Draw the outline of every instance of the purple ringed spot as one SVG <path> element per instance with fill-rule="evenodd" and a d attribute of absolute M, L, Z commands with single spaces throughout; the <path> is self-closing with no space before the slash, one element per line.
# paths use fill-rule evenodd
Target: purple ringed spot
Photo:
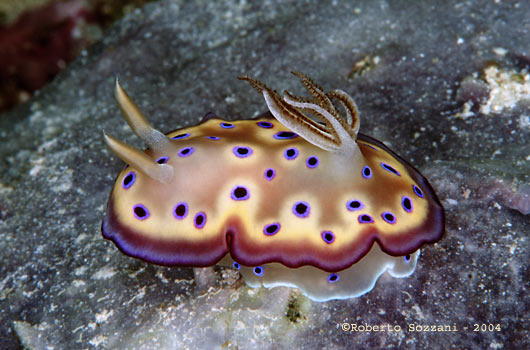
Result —
<path fill-rule="evenodd" d="M 381 216 L 383 219 L 385 221 L 390 224 L 395 224 L 396 222 L 396 218 L 392 213 L 388 212 L 383 212 L 381 215 Z"/>
<path fill-rule="evenodd" d="M 413 184 L 413 189 L 415 193 L 418 197 L 423 198 L 424 196 L 423 192 L 418 186 L 414 185 Z"/>
<path fill-rule="evenodd" d="M 308 217 L 310 214 L 310 207 L 308 203 L 303 201 L 298 201 L 300 202 L 296 202 L 293 206 L 292 211 L 297 217 L 304 218 Z"/>
<path fill-rule="evenodd" d="M 221 137 L 213 136 L 206 136 L 207 139 L 214 140 L 219 140 L 220 138 Z"/>
<path fill-rule="evenodd" d="M 167 163 L 168 159 L 170 159 L 166 156 L 164 156 L 159 158 L 158 158 L 156 162 L 159 164 L 163 164 Z"/>
<path fill-rule="evenodd" d="M 188 133 L 183 133 L 185 134 L 181 134 L 171 137 L 171 139 L 175 140 L 179 139 L 183 139 L 188 137 L 191 135 Z"/>
<path fill-rule="evenodd" d="M 274 169 L 273 168 L 269 168 L 265 171 L 264 175 L 265 179 L 269 181 L 270 181 L 274 178 L 276 173 Z"/>
<path fill-rule="evenodd" d="M 409 263 L 411 259 L 411 256 L 410 255 L 406 255 L 405 257 L 404 255 L 404 259 L 405 263 Z"/>
<path fill-rule="evenodd" d="M 407 196 L 403 196 L 401 203 L 404 210 L 409 213 L 413 211 L 413 206 L 411 198 Z"/>
<path fill-rule="evenodd" d="M 372 177 L 372 171 L 370 167 L 368 166 L 364 166 L 362 170 L 362 176 L 366 179 L 368 179 Z"/>
<path fill-rule="evenodd" d="M 187 157 L 191 155 L 194 151 L 194 148 L 192 147 L 184 147 L 186 148 L 182 148 L 178 153 L 179 156 L 182 157 Z"/>
<path fill-rule="evenodd" d="M 358 219 L 359 223 L 373 223 L 374 221 L 372 217 L 370 215 L 366 214 L 361 214 L 363 215 L 359 215 Z"/>
<path fill-rule="evenodd" d="M 322 239 L 328 244 L 330 244 L 334 242 L 335 238 L 335 236 L 333 232 L 329 231 L 323 231 L 321 234 Z"/>
<path fill-rule="evenodd" d="M 237 186 L 233 188 L 231 192 L 231 198 L 234 200 L 238 201 L 245 200 L 249 199 L 250 195 L 248 190 L 246 187 L 242 186 Z"/>
<path fill-rule="evenodd" d="M 259 266 L 257 266 L 253 268 L 253 271 L 256 276 L 262 276 L 264 272 L 264 271 L 263 267 Z"/>
<path fill-rule="evenodd" d="M 314 168 L 318 167 L 319 163 L 319 158 L 316 156 L 312 156 L 308 158 L 307 158 L 306 162 L 306 166 L 309 168 Z"/>
<path fill-rule="evenodd" d="M 259 127 L 268 129 L 273 128 L 273 124 L 269 122 L 263 121 L 259 122 L 257 122 L 257 124 Z"/>
<path fill-rule="evenodd" d="M 125 189 L 128 189 L 134 184 L 136 176 L 134 172 L 129 172 L 123 179 L 122 183 L 122 187 Z"/>
<path fill-rule="evenodd" d="M 240 270 L 241 267 L 239 263 L 235 262 L 234 261 L 232 265 L 236 270 Z"/>
<path fill-rule="evenodd" d="M 365 207 L 364 206 L 362 202 L 358 200 L 351 200 L 347 202 L 346 207 L 349 211 L 356 211 L 361 209 Z"/>
<path fill-rule="evenodd" d="M 227 129 L 234 128 L 234 125 L 230 123 L 225 122 L 221 122 L 219 125 L 223 128 Z"/>
<path fill-rule="evenodd" d="M 338 274 L 334 273 L 333 273 L 328 276 L 328 281 L 329 283 L 333 283 L 337 282 L 340 278 Z"/>
<path fill-rule="evenodd" d="M 200 212 L 196 214 L 194 218 L 194 226 L 199 229 L 201 229 L 205 226 L 206 222 L 206 215 L 204 212 Z"/>
<path fill-rule="evenodd" d="M 240 158 L 245 158 L 250 156 L 253 152 L 251 148 L 247 147 L 239 146 L 237 146 L 233 148 L 233 154 Z"/>
<path fill-rule="evenodd" d="M 140 204 L 137 204 L 133 206 L 133 213 L 136 219 L 140 220 L 144 220 L 148 218 L 150 215 L 148 210 L 144 205 Z"/>
<path fill-rule="evenodd" d="M 280 231 L 281 225 L 278 223 L 274 223 L 272 224 L 266 225 L 263 230 L 264 234 L 268 236 L 270 236 L 274 235 Z"/>
<path fill-rule="evenodd" d="M 289 148 L 284 151 L 284 158 L 286 158 L 288 160 L 292 160 L 296 159 L 299 153 L 298 149 L 294 148 Z"/>
<path fill-rule="evenodd" d="M 383 162 L 382 162 L 379 164 L 383 167 L 382 168 L 398 176 L 401 176 L 399 172 L 395 169 L 389 165 Z"/>
<path fill-rule="evenodd" d="M 185 202 L 181 202 L 177 204 L 176 204 L 173 210 L 173 214 L 176 219 L 181 220 L 185 218 L 187 216 L 188 212 L 188 206 Z"/>
<path fill-rule="evenodd" d="M 297 134 L 293 132 L 287 131 L 283 131 L 276 133 L 273 137 L 276 139 L 281 140 L 288 139 L 292 139 L 297 137 Z"/>

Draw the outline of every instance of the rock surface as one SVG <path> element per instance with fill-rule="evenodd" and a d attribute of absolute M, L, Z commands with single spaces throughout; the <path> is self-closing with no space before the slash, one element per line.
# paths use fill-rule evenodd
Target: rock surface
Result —
<path fill-rule="evenodd" d="M 93 47 L 31 101 L 0 117 L 0 348 L 5 349 L 327 349 L 362 348 L 497 349 L 529 348 L 529 239 L 530 107 L 528 90 L 530 3 L 471 0 L 444 3 L 432 0 L 419 2 L 362 1 L 353 6 L 350 2 L 282 1 L 245 2 L 165 1 L 151 4 L 127 17 L 109 31 L 103 41 Z M 447 210 L 447 233 L 439 243 L 424 248 L 415 274 L 405 279 L 381 278 L 372 292 L 354 300 L 313 303 L 291 288 L 248 289 L 232 270 L 213 268 L 194 274 L 192 269 L 155 267 L 122 255 L 112 244 L 101 237 L 100 224 L 109 191 L 122 164 L 104 146 L 102 129 L 137 147 L 142 146 L 125 125 L 111 94 L 116 75 L 156 128 L 165 131 L 197 123 L 208 110 L 228 119 L 248 118 L 265 109 L 263 101 L 248 85 L 235 79 L 239 74 L 250 74 L 281 90 L 302 91 L 288 70 L 303 70 L 327 88 L 342 88 L 354 96 L 362 114 L 361 131 L 383 141 L 422 171 L 434 186 Z M 343 324 L 390 325 L 392 330 L 365 332 L 343 330 Z M 409 325 L 450 325 L 456 332 L 410 331 Z"/>

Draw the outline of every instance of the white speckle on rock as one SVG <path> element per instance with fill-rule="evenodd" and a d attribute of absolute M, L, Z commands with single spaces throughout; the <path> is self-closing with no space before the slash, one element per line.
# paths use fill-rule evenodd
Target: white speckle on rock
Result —
<path fill-rule="evenodd" d="M 49 150 L 50 149 L 55 145 L 57 144 L 57 140 L 59 139 L 52 139 L 52 140 L 45 142 L 38 147 L 38 152 L 40 153 L 44 153 L 44 152 Z"/>
<path fill-rule="evenodd" d="M 413 311 L 415 312 L 419 320 L 424 320 L 425 318 L 425 317 L 420 308 L 419 305 L 415 304 L 416 305 L 412 306 Z"/>
<path fill-rule="evenodd" d="M 88 235 L 84 233 L 83 233 L 79 235 L 78 236 L 75 241 L 77 243 L 75 244 L 79 244 L 82 241 L 88 237 Z"/>
<path fill-rule="evenodd" d="M 50 183 L 54 183 L 54 186 L 51 187 L 52 191 L 59 193 L 66 192 L 70 190 L 73 186 L 73 173 L 72 169 L 66 168 L 64 169 L 58 169 L 58 174 L 50 179 Z"/>
<path fill-rule="evenodd" d="M 97 271 L 92 275 L 92 279 L 100 280 L 103 279 L 108 279 L 114 276 L 117 272 L 113 267 L 109 266 L 105 266 Z"/>
<path fill-rule="evenodd" d="M 78 276 L 85 274 L 86 270 L 87 272 L 88 266 L 82 266 L 80 267 L 75 269 L 74 272 L 75 275 Z"/>
<path fill-rule="evenodd" d="M 101 324 L 107 322 L 110 316 L 111 317 L 115 311 L 111 310 L 110 311 L 105 309 L 101 313 L 97 313 L 95 316 L 96 320 L 96 323 Z"/>
<path fill-rule="evenodd" d="M 489 98 L 480 108 L 481 113 L 486 114 L 494 113 L 497 114 L 501 112 L 505 109 L 511 109 L 517 105 L 521 100 L 529 99 L 530 93 L 530 77 L 527 71 L 521 71 L 502 69 L 495 66 L 490 66 L 484 70 L 484 78 L 489 86 L 490 90 Z"/>
<path fill-rule="evenodd" d="M 232 95 L 231 96 L 227 96 L 225 99 L 225 102 L 228 104 L 234 104 L 236 102 L 236 98 Z"/>
<path fill-rule="evenodd" d="M 157 270 L 156 275 L 157 279 L 158 277 L 162 283 L 167 284 L 169 281 L 164 275 L 162 271 L 161 270 Z"/>
<path fill-rule="evenodd" d="M 86 282 L 82 280 L 74 280 L 73 279 L 72 284 L 75 288 L 79 288 L 85 286 L 86 284 Z"/>
<path fill-rule="evenodd" d="M 67 181 L 59 184 L 56 186 L 52 187 L 52 189 L 53 191 L 58 193 L 62 192 L 66 192 L 70 190 L 72 187 L 72 183 L 70 178 L 67 178 Z"/>
<path fill-rule="evenodd" d="M 505 49 L 500 47 L 495 47 L 497 48 L 493 48 L 492 50 L 496 55 L 501 56 L 505 56 L 508 51 L 508 50 Z"/>
<path fill-rule="evenodd" d="M 30 115 L 29 119 L 31 123 L 35 123 L 36 122 L 43 116 L 43 112 L 39 110 L 37 111 L 36 111 L 31 115 Z M 40 108 L 40 106 L 36 103 L 32 105 L 32 108 Z"/>
<path fill-rule="evenodd" d="M 44 168 L 43 163 L 44 163 L 44 159 L 45 158 L 41 157 L 35 160 L 31 160 L 31 162 L 33 166 L 30 170 L 29 173 L 29 175 L 34 177 L 37 176 L 40 171 Z"/>
<path fill-rule="evenodd" d="M 107 337 L 102 335 L 99 335 L 89 340 L 89 344 L 93 346 L 98 347 L 103 344 L 106 343 Z"/>
<path fill-rule="evenodd" d="M 444 200 L 446 201 L 445 202 L 450 206 L 454 206 L 458 205 L 459 202 L 457 200 L 449 198 L 448 198 Z"/>
<path fill-rule="evenodd" d="M 504 347 L 505 346 L 501 343 L 499 343 L 495 341 L 491 343 L 490 344 L 490 349 L 503 349 Z"/>
<path fill-rule="evenodd" d="M 523 129 L 530 128 L 530 116 L 528 115 L 521 115 L 519 118 L 519 127 Z"/>

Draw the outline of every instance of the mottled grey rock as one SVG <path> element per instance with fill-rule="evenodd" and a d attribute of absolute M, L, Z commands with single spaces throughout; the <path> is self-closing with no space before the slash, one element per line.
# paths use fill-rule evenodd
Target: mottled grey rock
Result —
<path fill-rule="evenodd" d="M 419 2 L 392 1 L 330 2 L 305 1 L 213 2 L 162 1 L 133 13 L 108 32 L 104 40 L 87 52 L 29 102 L 0 118 L 0 349 L 219 349 L 326 349 L 360 348 L 498 349 L 529 348 L 529 224 L 528 209 L 530 114 L 528 91 L 530 4 L 474 0 L 443 3 L 431 0 Z M 289 70 L 303 70 L 328 89 L 341 88 L 354 96 L 362 114 L 361 131 L 383 141 L 422 171 L 435 187 L 447 211 L 447 233 L 439 243 L 423 248 L 416 273 L 407 279 L 381 278 L 372 292 L 354 300 L 313 303 L 290 288 L 248 289 L 232 270 L 216 268 L 200 272 L 196 283 L 192 269 L 156 267 L 125 256 L 100 235 L 100 224 L 109 190 L 122 164 L 104 147 L 102 129 L 137 147 L 142 146 L 127 128 L 111 95 L 116 75 L 155 126 L 163 131 L 194 124 L 209 110 L 229 119 L 248 118 L 266 109 L 261 97 L 235 76 L 249 73 L 278 89 L 302 92 Z M 341 324 L 392 325 L 392 331 L 343 331 Z M 408 324 L 448 325 L 458 330 L 449 332 L 411 331 Z M 458 93 L 462 80 L 466 89 Z M 489 324 L 500 327 L 487 331 Z"/>

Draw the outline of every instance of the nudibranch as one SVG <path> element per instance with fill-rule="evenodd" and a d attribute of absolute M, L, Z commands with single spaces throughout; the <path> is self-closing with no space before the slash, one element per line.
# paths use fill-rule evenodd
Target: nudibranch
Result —
<path fill-rule="evenodd" d="M 342 90 L 327 92 L 302 73 L 295 73 L 310 93 L 310 98 L 297 97 L 287 92 L 282 96 L 259 81 L 243 76 L 265 99 L 269 112 L 251 120 L 225 121 L 209 113 L 199 125 L 174 131 L 165 135 L 151 126 L 138 108 L 117 82 L 115 88 L 116 100 L 130 127 L 150 148 L 142 152 L 105 134 L 105 140 L 110 149 L 127 164 L 118 176 L 110 196 L 102 226 L 103 237 L 112 240 L 124 254 L 160 265 L 204 267 L 218 264 L 232 267 L 240 271 L 248 285 L 255 287 L 289 286 L 298 288 L 312 300 L 319 301 L 357 297 L 371 290 L 385 270 L 395 277 L 409 276 L 414 270 L 423 244 L 438 242 L 444 231 L 444 210 L 429 182 L 414 168 L 379 141 L 359 133 L 359 112 L 352 98 Z"/>

